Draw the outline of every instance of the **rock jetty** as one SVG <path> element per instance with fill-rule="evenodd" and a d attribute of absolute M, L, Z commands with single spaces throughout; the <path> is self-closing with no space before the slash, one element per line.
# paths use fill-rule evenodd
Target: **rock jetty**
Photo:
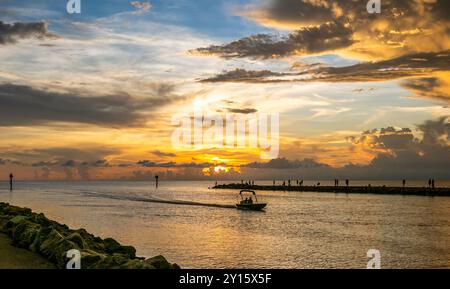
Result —
<path fill-rule="evenodd" d="M 39 254 L 59 268 L 64 269 L 69 259 L 66 255 L 69 250 L 76 249 L 81 253 L 81 269 L 179 269 L 179 265 L 169 263 L 162 255 L 147 259 L 136 256 L 136 249 L 131 246 L 124 246 L 120 244 L 115 240 L 111 238 L 102 239 L 89 233 L 85 229 L 72 230 L 68 226 L 48 219 L 42 214 L 33 213 L 31 209 L 12 206 L 6 203 L 0 203 L 0 232 L 9 236 L 12 240 L 13 245 Z"/>
<path fill-rule="evenodd" d="M 346 193 L 347 194 L 373 194 L 396 195 L 432 196 L 437 196 L 450 197 L 450 188 L 437 188 L 415 187 L 398 187 L 376 186 L 285 186 L 255 185 L 251 185 L 235 183 L 230 184 L 223 184 L 212 187 L 214 189 L 231 189 L 240 190 L 244 189 L 257 190 L 280 191 L 310 192 Z"/>

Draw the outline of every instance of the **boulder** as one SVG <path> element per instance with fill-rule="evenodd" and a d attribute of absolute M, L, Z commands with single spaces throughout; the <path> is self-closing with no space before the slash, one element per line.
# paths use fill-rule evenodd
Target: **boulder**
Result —
<path fill-rule="evenodd" d="M 85 241 L 79 233 L 75 232 L 65 238 L 65 240 L 66 240 L 70 241 L 74 243 L 79 247 L 77 248 L 83 249 L 88 247 Z"/>
<path fill-rule="evenodd" d="M 146 259 L 144 262 L 158 269 L 173 269 L 173 268 L 172 264 L 167 261 L 162 255 L 159 255 L 154 257 Z"/>
<path fill-rule="evenodd" d="M 102 239 L 89 233 L 84 229 L 72 230 L 66 225 L 47 219 L 44 214 L 34 214 L 30 209 L 11 206 L 5 203 L 0 203 L 0 231 L 5 233 L 11 237 L 14 245 L 28 249 L 41 255 L 53 263 L 59 268 L 65 268 L 68 261 L 67 252 L 73 249 L 79 250 L 81 255 L 81 268 L 86 269 L 166 269 L 180 268 L 175 264 L 171 264 L 162 256 L 158 256 L 148 259 L 136 257 L 136 249 L 131 246 L 124 246 L 115 240 L 111 238 Z"/>
<path fill-rule="evenodd" d="M 115 240 L 111 238 L 107 238 L 103 240 L 104 247 L 106 252 L 112 254 L 116 253 L 125 254 L 131 259 L 137 258 L 136 257 L 136 250 L 134 247 L 130 246 L 123 246 Z"/>
<path fill-rule="evenodd" d="M 94 269 L 99 264 L 104 263 L 103 261 L 108 257 L 104 254 L 99 253 L 95 251 L 87 249 L 82 249 L 84 250 L 80 250 L 81 258 L 81 268 L 84 269 Z"/>
<path fill-rule="evenodd" d="M 29 221 L 25 219 L 23 219 L 14 227 L 11 230 L 10 236 L 12 237 L 13 243 L 14 244 L 18 246 L 18 247 L 27 248 L 34 242 L 35 238 L 42 227 L 38 224 Z"/>

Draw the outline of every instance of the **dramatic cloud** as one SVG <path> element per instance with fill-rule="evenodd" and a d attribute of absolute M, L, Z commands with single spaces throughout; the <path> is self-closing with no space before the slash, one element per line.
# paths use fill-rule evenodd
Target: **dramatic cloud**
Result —
<path fill-rule="evenodd" d="M 195 54 L 208 55 L 214 55 L 225 58 L 241 58 L 245 57 L 266 59 L 283 57 L 293 55 L 302 55 L 334 50 L 350 46 L 353 42 L 352 37 L 352 30 L 349 25 L 345 25 L 340 23 L 326 23 L 316 27 L 306 27 L 291 33 L 285 37 L 281 37 L 265 34 L 259 34 L 244 38 L 224 45 L 216 46 L 211 46 L 204 48 L 200 48 L 190 51 Z"/>
<path fill-rule="evenodd" d="M 102 96 L 84 96 L 73 93 L 59 93 L 41 90 L 29 86 L 9 84 L 0 84 L 0 125 L 6 126 L 29 125 L 37 125 L 52 122 L 70 122 L 91 124 L 103 126 L 121 127 L 122 126 L 137 126 L 144 125 L 146 120 L 144 113 L 148 113 L 177 99 L 165 85 L 155 87 L 149 94 L 154 96 L 145 99 L 139 98 L 134 98 L 124 93 L 123 94 Z"/>
<path fill-rule="evenodd" d="M 348 37 L 353 42 L 343 42 L 341 46 L 347 46 L 346 52 L 365 57 L 388 58 L 414 52 L 438 51 L 450 48 L 449 18 L 450 12 L 450 3 L 445 0 L 418 0 L 414 1 L 392 0 L 382 1 L 382 13 L 371 15 L 366 10 L 367 1 L 332 0 L 328 1 L 304 0 L 262 0 L 252 4 L 236 9 L 236 13 L 242 16 L 253 20 L 265 26 L 285 29 L 298 30 L 307 27 L 315 27 L 328 23 L 346 23 L 351 25 L 353 32 Z M 317 49 L 310 49 L 311 53 Z"/>
<path fill-rule="evenodd" d="M 24 23 L 18 22 L 11 24 L 5 23 L 0 20 L 0 45 L 11 44 L 16 43 L 18 39 L 34 38 L 41 39 L 50 38 L 54 38 L 57 36 L 48 32 L 48 27 L 46 22 Z"/>
<path fill-rule="evenodd" d="M 310 179 L 331 178 L 380 179 L 400 179 L 404 178 L 425 179 L 432 177 L 443 179 L 448 179 L 450 175 L 450 117 L 444 117 L 437 120 L 430 120 L 417 127 L 420 137 L 415 137 L 411 129 L 390 127 L 366 131 L 359 136 L 350 138 L 354 146 L 359 146 L 379 152 L 368 165 L 357 165 L 349 164 L 337 168 L 322 164 L 310 159 L 306 159 L 302 161 L 292 161 L 285 159 L 275 159 L 265 163 L 255 162 L 242 166 L 243 173 L 269 179 L 278 178 Z"/>
<path fill-rule="evenodd" d="M 299 72 L 292 72 L 282 73 L 265 70 L 261 71 L 250 71 L 242 69 L 238 69 L 226 72 L 201 80 L 203 82 L 247 82 L 251 83 L 290 82 L 306 82 L 315 81 L 338 82 L 359 82 L 382 81 L 410 77 L 426 76 L 436 72 L 441 72 L 450 70 L 450 51 L 446 51 L 435 53 L 419 53 L 402 56 L 388 60 L 373 62 L 365 62 L 354 65 L 341 67 L 329 67 L 317 64 L 305 65 L 294 64 L 292 70 L 299 70 Z M 446 98 L 446 95 L 439 95 L 431 94 L 429 91 L 438 86 L 444 86 L 448 81 L 431 78 L 426 78 L 405 82 L 404 86 L 416 90 L 420 90 L 426 93 L 432 98 Z"/>
<path fill-rule="evenodd" d="M 448 175 L 450 171 L 450 117 L 444 117 L 434 121 L 428 121 L 417 127 L 422 135 L 422 139 L 415 138 L 410 130 L 406 129 L 396 130 L 392 128 L 383 131 L 372 133 L 367 133 L 365 137 L 369 137 L 371 144 L 385 149 L 386 153 L 379 154 L 368 166 L 368 168 L 379 173 L 389 171 L 403 172 L 406 175 L 416 174 L 418 176 L 422 175 L 424 177 L 435 174 L 441 175 Z"/>

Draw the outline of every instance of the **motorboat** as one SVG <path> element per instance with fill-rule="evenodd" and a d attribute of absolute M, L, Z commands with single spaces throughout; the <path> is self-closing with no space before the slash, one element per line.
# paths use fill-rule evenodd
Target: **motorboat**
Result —
<path fill-rule="evenodd" d="M 259 203 L 256 195 L 255 191 L 251 190 L 241 190 L 239 194 L 240 201 L 236 205 L 236 209 L 247 210 L 260 211 L 264 209 L 267 205 L 267 203 Z M 250 194 L 250 196 L 246 195 Z"/>

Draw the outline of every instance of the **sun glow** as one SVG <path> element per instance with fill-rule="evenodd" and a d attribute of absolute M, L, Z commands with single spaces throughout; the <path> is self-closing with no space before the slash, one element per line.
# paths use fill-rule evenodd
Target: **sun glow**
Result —
<path fill-rule="evenodd" d="M 223 172 L 225 173 L 229 171 L 230 169 L 230 168 L 222 166 L 215 166 L 214 168 L 214 172 L 216 173 Z"/>

